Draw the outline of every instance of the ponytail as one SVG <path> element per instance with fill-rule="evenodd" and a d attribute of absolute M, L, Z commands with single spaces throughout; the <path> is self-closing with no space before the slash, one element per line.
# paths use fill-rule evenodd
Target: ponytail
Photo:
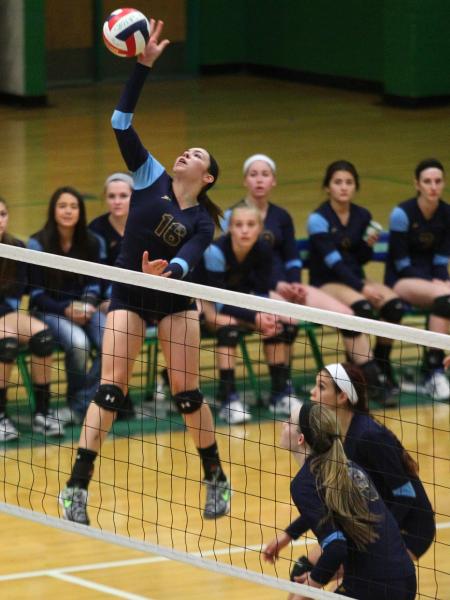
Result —
<path fill-rule="evenodd" d="M 312 452 L 311 471 L 315 477 L 317 487 L 327 509 L 327 514 L 323 521 L 330 520 L 336 522 L 348 534 L 359 550 L 364 550 L 366 546 L 377 539 L 379 535 L 375 532 L 374 525 L 379 519 L 377 515 L 371 514 L 368 504 L 369 499 L 363 494 L 355 478 L 341 442 L 337 420 L 331 411 L 321 404 L 303 405 L 300 413 L 299 424 L 306 441 Z"/>
<path fill-rule="evenodd" d="M 210 162 L 208 173 L 212 175 L 214 179 L 203 187 L 197 199 L 200 204 L 205 207 L 205 208 L 215 223 L 216 227 L 220 228 L 220 219 L 223 215 L 223 213 L 219 206 L 212 201 L 207 194 L 207 191 L 212 188 L 215 184 L 219 175 L 219 167 L 217 162 L 211 153 L 208 151 Z"/>

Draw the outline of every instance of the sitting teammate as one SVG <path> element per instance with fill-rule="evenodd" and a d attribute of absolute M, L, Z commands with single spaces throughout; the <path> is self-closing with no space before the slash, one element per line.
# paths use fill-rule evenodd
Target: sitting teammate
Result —
<path fill-rule="evenodd" d="M 87 509 L 88 489 L 93 473 L 95 460 L 125 398 L 135 359 L 143 343 L 147 323 L 157 321 L 159 342 L 167 364 L 172 396 L 192 437 L 203 464 L 207 493 L 204 517 L 212 520 L 226 514 L 230 507 L 230 487 L 222 467 L 216 442 L 212 414 L 199 389 L 199 351 L 200 338 L 198 310 L 190 297 L 114 282 L 103 342 L 101 383 L 87 413 L 80 437 L 78 452 L 67 486 L 59 495 L 65 518 L 80 523 L 89 524 Z M 126 228 L 116 266 L 177 279 L 188 278 L 213 238 L 214 224 L 221 212 L 206 194 L 218 177 L 218 166 L 211 154 L 201 147 L 190 148 L 177 158 L 173 167 L 173 179 L 143 145 L 131 123 L 136 104 L 151 67 L 167 46 L 168 40 L 159 40 L 164 23 L 151 19 L 152 34 L 144 52 L 140 55 L 112 117 L 112 123 L 122 156 L 133 175 L 134 186 Z"/>
<path fill-rule="evenodd" d="M 448 269 L 450 253 L 450 205 L 442 199 L 445 182 L 444 169 L 441 163 L 435 159 L 426 159 L 419 163 L 415 170 L 415 184 L 417 196 L 399 204 L 391 213 L 390 224 L 389 250 L 385 274 L 385 282 L 403 299 L 413 305 L 430 310 L 428 330 L 448 335 L 450 323 L 450 281 Z M 430 348 L 426 353 L 426 387 L 429 394 L 436 400 L 447 400 L 450 396 L 450 384 L 442 367 L 444 355 L 442 350 Z"/>
<path fill-rule="evenodd" d="M 344 450 L 349 459 L 361 466 L 368 473 L 381 497 L 397 522 L 407 549 L 412 559 L 417 560 L 429 549 L 435 536 L 436 529 L 434 512 L 418 474 L 418 466 L 393 433 L 383 425 L 372 418 L 369 414 L 365 380 L 362 372 L 358 367 L 349 363 L 326 365 L 316 378 L 316 384 L 311 393 L 312 402 L 326 406 L 333 410 L 336 414 L 344 444 Z M 314 547 L 307 557 L 301 557 L 297 562 L 296 572 L 312 569 L 320 554 L 320 549 Z M 295 520 L 286 530 L 283 536 L 283 546 L 300 535 L 301 523 Z"/>
<path fill-rule="evenodd" d="M 67 380 L 67 400 L 68 406 L 58 411 L 58 419 L 63 422 L 81 422 L 98 385 L 100 370 L 100 358 L 99 353 L 105 320 L 105 316 L 97 307 L 101 299 L 101 285 L 98 279 L 34 265 L 30 269 L 30 311 L 48 325 L 56 342 L 64 349 Z M 87 229 L 84 199 L 77 190 L 69 186 L 56 189 L 49 202 L 47 222 L 41 230 L 31 236 L 28 243 L 30 249 L 96 262 L 103 262 L 104 250 L 101 240 Z M 88 366 L 91 356 L 91 349 L 98 351 L 89 369 Z"/>
<path fill-rule="evenodd" d="M 7 414 L 7 387 L 10 375 L 19 352 L 20 346 L 27 346 L 31 354 L 31 372 L 35 402 L 32 429 L 47 436 L 63 436 L 63 427 L 54 416 L 50 408 L 50 380 L 54 339 L 48 327 L 40 320 L 19 309 L 22 297 L 27 284 L 27 269 L 25 263 L 0 257 L 0 442 L 18 439 L 18 430 Z M 9 215 L 7 205 L 4 199 L 0 197 L 0 243 L 24 248 L 23 243 L 7 232 Z"/>
<path fill-rule="evenodd" d="M 249 206 L 254 206 L 261 212 L 264 222 L 262 237 L 272 248 L 272 268 L 270 288 L 270 296 L 275 299 L 280 299 L 308 306 L 350 315 L 353 311 L 342 303 L 315 287 L 301 283 L 301 271 L 302 265 L 297 247 L 293 221 L 290 215 L 285 209 L 271 201 L 272 192 L 276 184 L 276 164 L 271 158 L 263 154 L 257 154 L 247 158 L 243 165 L 244 183 L 247 195 L 243 201 Z M 292 347 L 297 336 L 298 328 L 296 324 L 285 322 L 282 331 L 277 337 L 264 339 L 264 348 L 267 361 L 274 364 L 279 387 L 283 387 L 283 393 L 278 402 L 279 407 L 284 406 L 289 415 L 289 400 L 293 392 L 291 381 L 291 361 Z M 349 356 L 358 361 L 369 352 L 369 341 L 367 336 L 343 331 L 344 343 Z M 227 228 L 232 208 L 225 212 L 222 227 Z M 279 351 L 280 341 L 284 345 L 283 355 Z"/>
<path fill-rule="evenodd" d="M 216 307 L 210 303 L 202 302 L 202 309 L 206 326 L 216 332 L 218 362 L 220 374 L 219 397 L 221 404 L 220 416 L 230 424 L 245 422 L 250 419 L 250 414 L 245 408 L 237 392 L 235 384 L 235 352 L 241 330 L 253 329 L 260 332 L 264 336 L 264 345 L 270 340 L 273 350 L 271 357 L 275 359 L 269 362 L 269 369 L 271 377 L 271 387 L 270 410 L 277 415 L 290 413 L 289 400 L 285 395 L 285 381 L 280 381 L 279 372 L 284 369 L 284 346 L 282 338 L 278 344 L 274 343 L 276 333 L 281 327 L 281 322 L 277 322 L 274 315 L 254 311 L 234 306 L 221 305 Z M 205 252 L 203 266 L 204 276 L 196 276 L 200 283 L 244 293 L 268 296 L 270 288 L 272 253 L 270 246 L 259 237 L 262 231 L 262 216 L 258 209 L 242 204 L 233 208 L 230 216 L 227 234 L 214 241 Z"/>
<path fill-rule="evenodd" d="M 323 182 L 328 198 L 308 217 L 308 230 L 310 242 L 310 282 L 351 308 L 356 316 L 368 318 L 380 318 L 388 322 L 397 324 L 401 321 L 405 308 L 402 301 L 394 291 L 385 285 L 368 280 L 365 276 L 363 266 L 371 259 L 374 245 L 378 237 L 371 227 L 371 212 L 353 202 L 359 187 L 359 176 L 353 164 L 343 159 L 332 163 L 327 167 Z M 373 356 L 370 350 L 356 362 L 363 368 L 368 383 L 370 397 L 387 406 L 396 406 L 399 390 L 395 381 L 390 359 L 392 340 L 378 337 Z"/>
<path fill-rule="evenodd" d="M 414 600 L 416 591 L 416 578 L 414 566 L 405 548 L 398 525 L 365 471 L 346 455 L 341 440 L 335 414 L 325 406 L 317 404 L 304 404 L 301 409 L 294 408 L 289 422 L 283 424 L 280 442 L 282 448 L 289 449 L 301 468 L 291 483 L 291 497 L 302 516 L 296 521 L 299 536 L 311 529 L 316 536 L 321 548 L 320 555 L 311 570 L 295 577 L 296 581 L 318 588 L 327 584 L 342 566 L 344 579 L 335 592 L 361 600 Z M 272 563 L 278 558 L 280 550 L 291 540 L 276 539 L 269 543 L 263 552 L 263 558 Z M 295 600 L 304 599 L 299 595 L 292 595 Z"/>
<path fill-rule="evenodd" d="M 130 200 L 134 185 L 132 177 L 125 173 L 116 172 L 107 177 L 104 186 L 104 195 L 110 211 L 97 217 L 89 223 L 88 228 L 104 241 L 106 252 L 105 264 L 114 266 L 119 253 L 128 215 Z M 118 411 L 117 420 L 130 419 L 136 415 L 131 398 L 128 393 L 122 409 Z M 102 302 L 99 309 L 107 314 L 110 303 L 112 284 L 102 279 Z"/>
<path fill-rule="evenodd" d="M 105 213 L 94 219 L 89 223 L 88 228 L 104 240 L 106 255 L 105 263 L 112 266 L 114 265 L 119 254 L 129 210 L 129 205 L 131 196 L 133 189 L 133 180 L 131 176 L 125 173 L 116 172 L 107 177 L 104 186 L 104 196 L 110 212 Z M 111 291 L 111 284 L 104 287 L 105 300 L 101 308 L 104 312 L 107 312 Z"/>

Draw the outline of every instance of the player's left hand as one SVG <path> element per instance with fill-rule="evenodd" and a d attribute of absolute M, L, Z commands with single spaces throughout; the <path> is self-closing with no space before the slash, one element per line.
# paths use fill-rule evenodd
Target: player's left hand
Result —
<path fill-rule="evenodd" d="M 171 272 L 164 272 L 167 267 L 168 263 L 165 259 L 157 259 L 150 262 L 148 251 L 144 251 L 142 259 L 142 271 L 147 274 L 165 277 L 170 277 Z"/>

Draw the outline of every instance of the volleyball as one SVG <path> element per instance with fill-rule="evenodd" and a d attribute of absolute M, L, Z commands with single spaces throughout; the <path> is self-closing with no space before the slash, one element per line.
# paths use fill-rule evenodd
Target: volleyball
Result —
<path fill-rule="evenodd" d="M 150 36 L 150 25 L 148 20 L 142 12 L 132 8 L 119 8 L 111 13 L 103 24 L 103 38 L 106 46 L 110 51 L 118 56 L 125 57 L 131 57 L 136 56 L 143 52 Z"/>

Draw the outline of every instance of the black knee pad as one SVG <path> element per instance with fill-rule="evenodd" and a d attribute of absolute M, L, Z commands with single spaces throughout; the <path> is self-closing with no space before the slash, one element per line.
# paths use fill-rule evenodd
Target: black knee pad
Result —
<path fill-rule="evenodd" d="M 47 357 L 51 355 L 54 349 L 55 345 L 54 337 L 50 329 L 44 329 L 31 337 L 29 341 L 29 349 L 32 354 L 39 357 Z"/>
<path fill-rule="evenodd" d="M 360 300 L 353 303 L 350 307 L 353 311 L 356 316 L 371 319 L 376 319 L 376 315 L 373 311 L 371 304 L 366 300 Z"/>
<path fill-rule="evenodd" d="M 199 410 L 203 403 L 203 394 L 198 389 L 180 392 L 172 397 L 175 402 L 179 412 L 182 414 L 191 414 Z"/>
<path fill-rule="evenodd" d="M 450 319 L 450 294 L 445 296 L 441 296 L 435 299 L 431 307 L 431 313 L 437 316 Z"/>
<path fill-rule="evenodd" d="M 19 343 L 17 338 L 11 337 L 6 337 L 0 340 L 0 362 L 4 363 L 9 364 L 13 363 L 16 359 L 18 355 L 19 349 Z"/>
<path fill-rule="evenodd" d="M 217 330 L 217 343 L 219 347 L 225 347 L 236 348 L 239 340 L 239 331 L 237 326 L 230 325 L 232 326 L 224 326 Z"/>
<path fill-rule="evenodd" d="M 353 339 L 361 335 L 361 332 L 358 331 L 344 330 L 343 329 L 339 331 L 341 332 L 343 337 L 347 339 Z"/>
<path fill-rule="evenodd" d="M 122 391 L 118 386 L 109 384 L 101 384 L 98 389 L 94 397 L 94 402 L 99 406 L 105 409 L 113 412 L 117 411 L 123 407 L 125 401 L 125 397 Z"/>
<path fill-rule="evenodd" d="M 403 302 L 400 298 L 395 298 L 385 303 L 380 309 L 379 314 L 382 319 L 387 322 L 392 323 L 399 323 L 402 319 L 405 312 L 405 306 Z"/>
<path fill-rule="evenodd" d="M 296 338 L 297 338 L 298 332 L 298 328 L 296 324 L 293 324 L 283 323 L 283 330 L 281 334 L 281 336 L 286 344 L 291 345 L 294 343 Z"/>

